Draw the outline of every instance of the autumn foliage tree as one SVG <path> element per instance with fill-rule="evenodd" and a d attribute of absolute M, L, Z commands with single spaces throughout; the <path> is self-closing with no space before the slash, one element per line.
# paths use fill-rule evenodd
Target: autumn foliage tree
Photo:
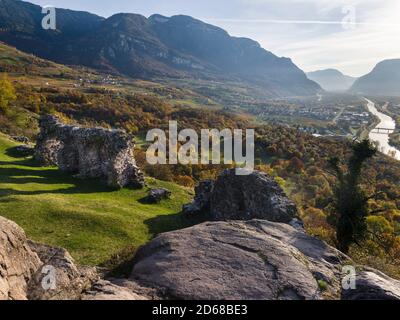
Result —
<path fill-rule="evenodd" d="M 6 74 L 4 74 L 0 76 L 0 111 L 4 113 L 7 111 L 10 102 L 14 101 L 16 99 L 16 95 L 15 90 L 12 84 L 8 78 Z"/>

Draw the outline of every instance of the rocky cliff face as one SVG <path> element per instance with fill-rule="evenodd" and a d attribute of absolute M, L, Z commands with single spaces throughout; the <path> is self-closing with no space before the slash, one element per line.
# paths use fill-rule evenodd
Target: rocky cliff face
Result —
<path fill-rule="evenodd" d="M 60 170 L 72 173 L 82 178 L 99 178 L 104 179 L 109 186 L 119 188 L 127 186 L 138 187 L 144 187 L 144 177 L 137 166 L 133 157 L 134 143 L 131 136 L 120 130 L 108 130 L 101 128 L 84 128 L 76 126 L 64 125 L 55 116 L 45 115 L 40 118 L 40 133 L 38 136 L 35 154 L 35 158 L 43 165 L 53 165 L 58 166 Z"/>

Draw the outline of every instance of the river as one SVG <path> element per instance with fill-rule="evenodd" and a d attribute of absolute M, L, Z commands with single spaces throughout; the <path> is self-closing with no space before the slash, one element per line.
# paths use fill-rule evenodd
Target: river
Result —
<path fill-rule="evenodd" d="M 395 152 L 395 158 L 400 161 L 400 150 L 397 149 L 389 145 L 389 134 L 385 133 L 375 133 L 371 132 L 369 135 L 370 140 L 379 143 L 379 151 L 380 151 L 388 155 L 393 155 Z M 374 114 L 375 116 L 379 118 L 380 122 L 375 128 L 385 128 L 393 130 L 396 128 L 396 124 L 394 120 L 389 116 L 378 111 L 373 102 L 365 98 L 364 98 L 367 102 L 367 107 L 370 113 Z"/>

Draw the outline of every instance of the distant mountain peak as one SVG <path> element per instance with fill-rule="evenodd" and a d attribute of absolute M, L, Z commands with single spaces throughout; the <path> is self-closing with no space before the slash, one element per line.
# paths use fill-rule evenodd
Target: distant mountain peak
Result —
<path fill-rule="evenodd" d="M 307 77 L 312 80 L 316 82 L 324 89 L 328 91 L 345 91 L 349 89 L 353 84 L 356 78 L 346 75 L 337 69 L 329 68 L 330 69 L 319 70 L 307 73 Z"/>
<path fill-rule="evenodd" d="M 311 75 L 314 74 L 322 74 L 336 76 L 343 76 L 344 74 L 340 71 L 336 69 L 330 68 L 326 69 L 318 70 L 310 72 L 306 73 Z"/>

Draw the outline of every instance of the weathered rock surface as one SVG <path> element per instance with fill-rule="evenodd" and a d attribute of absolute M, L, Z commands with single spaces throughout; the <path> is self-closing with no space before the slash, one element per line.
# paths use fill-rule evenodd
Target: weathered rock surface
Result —
<path fill-rule="evenodd" d="M 378 271 L 366 268 L 368 269 L 357 273 L 356 278 L 356 289 L 343 290 L 342 295 L 342 300 L 400 300 L 400 281 L 393 279 Z"/>
<path fill-rule="evenodd" d="M 195 188 L 195 197 L 193 202 L 189 204 L 183 205 L 183 213 L 189 217 L 196 217 L 200 216 L 206 217 L 210 215 L 210 200 L 212 193 L 214 185 L 214 181 L 210 180 L 206 180 L 200 182 Z"/>
<path fill-rule="evenodd" d="M 11 136 L 11 140 L 12 139 L 15 141 L 20 142 L 26 144 L 30 143 L 29 142 L 29 138 L 28 138 L 24 136 Z"/>
<path fill-rule="evenodd" d="M 235 169 L 223 171 L 216 181 L 207 181 L 200 183 L 196 190 L 195 201 L 191 204 L 184 206 L 183 211 L 187 216 L 198 217 L 203 217 L 209 220 L 240 220 L 263 219 L 275 222 L 289 223 L 293 219 L 297 218 L 298 214 L 296 206 L 285 194 L 281 187 L 275 182 L 273 178 L 263 173 L 256 171 L 246 176 L 240 176 L 236 175 Z"/>
<path fill-rule="evenodd" d="M 40 266 L 41 262 L 37 254 L 32 251 L 27 241 L 24 231 L 16 224 L 4 218 L 0 217 L 0 300 L 23 300 L 27 299 L 27 289 L 29 280 Z"/>
<path fill-rule="evenodd" d="M 141 284 L 162 290 L 169 298 L 182 299 L 263 299 L 267 300 L 278 299 L 308 299 L 339 298 L 341 289 L 340 278 L 342 264 L 349 259 L 337 250 L 314 238 L 286 224 L 257 220 L 242 222 L 208 222 L 183 230 L 162 234 L 138 251 L 131 277 Z M 321 291 L 318 284 L 319 279 L 328 283 L 327 291 Z"/>
<path fill-rule="evenodd" d="M 132 137 L 121 130 L 109 130 L 101 128 L 86 128 L 62 124 L 56 117 L 49 115 L 41 116 L 40 123 L 40 133 L 38 136 L 35 154 L 35 158 L 43 165 L 53 165 L 58 166 L 60 170 L 73 173 L 82 178 L 103 178 L 110 187 L 123 187 L 127 186 L 138 187 L 144 187 L 144 179 L 142 174 L 136 164 L 133 156 L 134 144 Z"/>
<path fill-rule="evenodd" d="M 82 300 L 147 300 L 134 293 L 129 290 L 129 289 L 115 285 L 108 281 L 104 280 L 100 280 L 92 286 L 92 288 L 88 291 L 85 294 L 82 298 Z"/>
<path fill-rule="evenodd" d="M 172 193 L 168 190 L 163 188 L 158 188 L 160 189 L 153 189 L 149 190 L 148 196 L 144 199 L 145 202 L 150 204 L 154 204 L 159 203 L 163 200 L 170 199 Z"/>
<path fill-rule="evenodd" d="M 31 247 L 38 255 L 42 262 L 41 266 L 29 282 L 28 297 L 31 300 L 77 300 L 81 298 L 82 292 L 91 287 L 92 283 L 98 279 L 98 275 L 95 268 L 85 267 L 78 267 L 71 256 L 65 249 L 47 246 L 30 242 Z M 52 280 L 50 277 L 52 271 L 54 274 L 54 289 L 50 285 Z M 44 288 L 42 283 L 45 283 Z"/>
<path fill-rule="evenodd" d="M 132 281 L 126 280 L 117 280 L 115 279 L 111 281 L 105 280 L 100 280 L 94 284 L 90 290 L 89 290 L 83 295 L 82 300 L 151 300 L 158 299 L 156 293 L 154 289 L 145 288 L 140 286 L 136 283 Z"/>

